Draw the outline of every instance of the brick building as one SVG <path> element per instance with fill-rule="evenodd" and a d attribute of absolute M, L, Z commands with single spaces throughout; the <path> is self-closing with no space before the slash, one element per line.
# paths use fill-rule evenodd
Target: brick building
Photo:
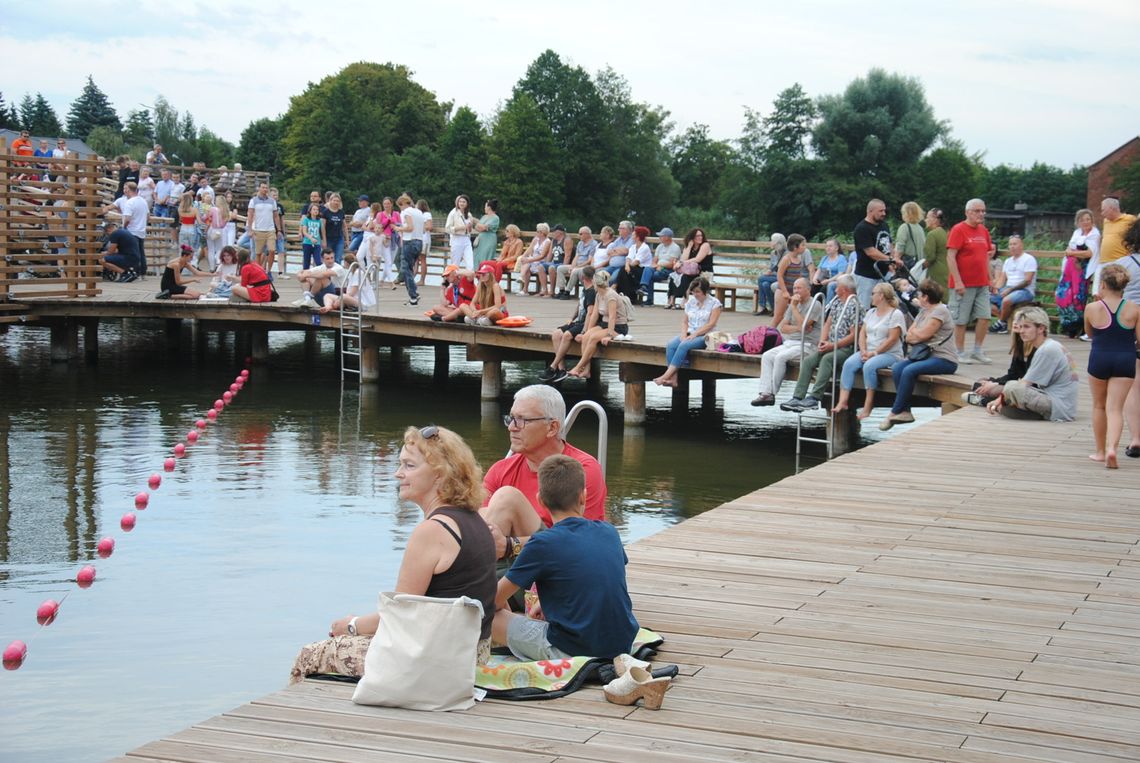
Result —
<path fill-rule="evenodd" d="M 1100 202 L 1107 196 L 1121 196 L 1122 208 L 1129 209 L 1135 207 L 1139 199 L 1125 199 L 1121 193 L 1112 188 L 1112 174 L 1115 168 L 1140 159 L 1140 137 L 1135 137 L 1088 167 L 1088 180 L 1087 205 L 1099 219 Z"/>

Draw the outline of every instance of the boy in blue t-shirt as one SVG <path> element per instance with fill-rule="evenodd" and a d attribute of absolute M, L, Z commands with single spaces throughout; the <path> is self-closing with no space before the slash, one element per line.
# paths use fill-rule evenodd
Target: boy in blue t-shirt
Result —
<path fill-rule="evenodd" d="M 583 518 L 586 496 L 584 469 L 577 460 L 563 455 L 552 455 L 543 461 L 538 471 L 539 501 L 552 513 L 553 527 L 531 537 L 498 585 L 492 633 L 495 643 L 504 644 L 521 660 L 543 660 L 585 656 L 611 658 L 629 651 L 639 628 L 633 616 L 625 578 L 626 555 L 616 529 L 607 522 Z M 544 620 L 534 620 L 507 610 L 507 600 L 520 588 L 526 589 L 537 583 Z"/>

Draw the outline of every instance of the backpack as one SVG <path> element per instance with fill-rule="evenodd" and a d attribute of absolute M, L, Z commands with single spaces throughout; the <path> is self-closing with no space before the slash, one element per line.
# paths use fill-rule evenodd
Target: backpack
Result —
<path fill-rule="evenodd" d="M 783 339 L 778 330 L 770 326 L 761 325 L 748 330 L 739 336 L 737 341 L 742 346 L 745 353 L 758 355 L 783 344 Z"/>

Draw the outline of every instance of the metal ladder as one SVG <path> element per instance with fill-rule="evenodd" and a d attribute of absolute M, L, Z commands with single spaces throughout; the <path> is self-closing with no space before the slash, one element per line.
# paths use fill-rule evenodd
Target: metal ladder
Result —
<path fill-rule="evenodd" d="M 826 457 L 828 461 L 833 457 L 835 425 L 833 410 L 812 411 L 799 411 L 797 417 L 795 474 L 801 473 L 800 463 L 803 443 L 812 443 L 826 445 Z M 803 432 L 804 416 L 811 421 L 821 421 L 825 423 L 827 436 L 823 438 L 807 436 Z M 839 363 L 833 361 L 831 380 L 831 397 L 832 409 L 837 399 L 839 377 L 842 370 Z M 809 301 L 808 312 L 801 326 L 801 337 L 805 335 L 807 321 L 810 316 L 813 305 L 818 299 L 822 307 L 824 301 L 822 293 L 818 293 Z M 855 311 L 854 336 L 854 343 L 857 350 L 861 317 L 861 311 L 857 306 Z M 858 303 L 857 294 L 851 294 L 844 302 L 838 316 L 845 314 L 852 300 Z M 806 353 L 806 344 L 801 343 L 800 368 L 802 374 L 803 362 Z"/>
<path fill-rule="evenodd" d="M 340 361 L 342 385 L 347 374 L 355 374 L 359 380 L 362 349 L 362 340 L 363 308 L 348 307 L 343 299 L 340 303 L 339 316 Z M 361 285 L 358 294 L 358 301 L 363 303 L 362 297 L 366 289 L 372 289 L 374 297 L 378 300 L 377 265 L 370 265 L 362 271 L 358 263 L 354 262 L 349 268 L 345 281 L 345 290 L 353 281 L 355 276 L 360 277 Z"/>

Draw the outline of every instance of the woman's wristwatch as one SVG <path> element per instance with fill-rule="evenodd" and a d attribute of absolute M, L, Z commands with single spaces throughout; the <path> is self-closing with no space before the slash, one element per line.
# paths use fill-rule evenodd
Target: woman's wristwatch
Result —
<path fill-rule="evenodd" d="M 353 636 L 358 636 L 356 625 L 358 617 L 354 616 L 349 621 L 346 627 L 348 635 Z"/>

